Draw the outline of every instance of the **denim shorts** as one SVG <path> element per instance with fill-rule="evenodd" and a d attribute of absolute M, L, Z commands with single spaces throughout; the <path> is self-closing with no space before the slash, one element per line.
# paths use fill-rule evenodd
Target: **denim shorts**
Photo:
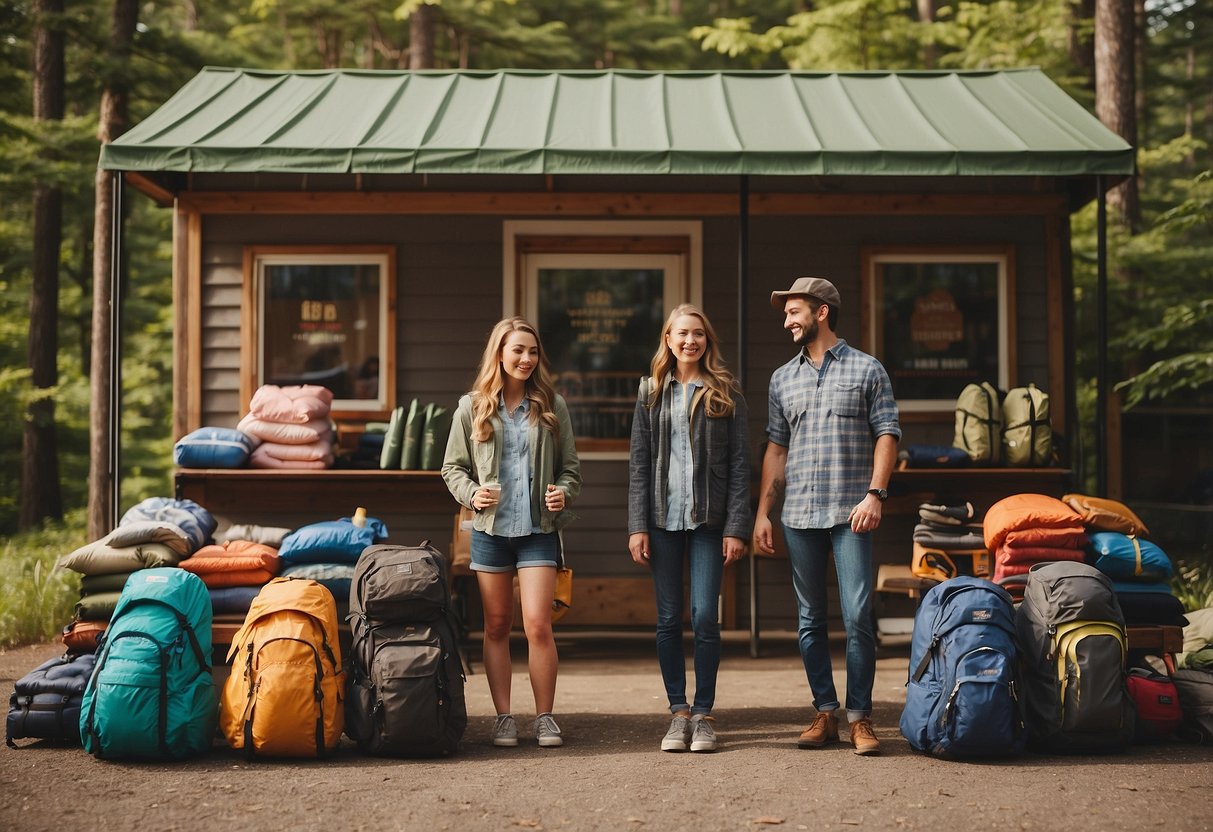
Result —
<path fill-rule="evenodd" d="M 558 544 L 558 533 L 536 533 L 519 537 L 506 537 L 496 536 L 473 529 L 471 543 L 471 569 L 475 571 L 496 572 L 509 572 L 518 568 L 537 567 L 557 567 Z"/>

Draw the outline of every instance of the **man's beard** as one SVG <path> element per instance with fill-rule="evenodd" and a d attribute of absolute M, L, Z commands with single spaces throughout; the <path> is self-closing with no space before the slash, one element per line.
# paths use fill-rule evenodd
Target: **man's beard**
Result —
<path fill-rule="evenodd" d="M 799 347 L 803 348 L 815 341 L 819 333 L 819 324 L 815 318 L 808 328 L 803 328 L 800 337 L 794 339 L 794 343 Z"/>

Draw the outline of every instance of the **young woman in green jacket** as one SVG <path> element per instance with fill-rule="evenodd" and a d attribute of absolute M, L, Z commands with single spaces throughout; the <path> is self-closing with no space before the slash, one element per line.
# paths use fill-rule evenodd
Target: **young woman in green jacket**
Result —
<path fill-rule="evenodd" d="M 537 329 L 522 318 L 500 320 L 489 336 L 472 391 L 458 402 L 441 471 L 450 493 L 461 504 L 475 510 L 471 546 L 472 570 L 476 573 L 484 614 L 483 662 L 497 716 L 492 739 L 497 746 L 517 746 L 518 732 L 511 711 L 511 662 L 509 640 L 514 614 L 513 578 L 517 573 L 524 630 L 527 638 L 529 674 L 536 707 L 535 734 L 540 747 L 556 747 L 564 743 L 553 713 L 558 661 L 551 623 L 552 603 L 560 545 L 558 531 L 575 517 L 567 508 L 580 492 L 581 476 L 571 422 L 565 402 L 555 391 Z"/>

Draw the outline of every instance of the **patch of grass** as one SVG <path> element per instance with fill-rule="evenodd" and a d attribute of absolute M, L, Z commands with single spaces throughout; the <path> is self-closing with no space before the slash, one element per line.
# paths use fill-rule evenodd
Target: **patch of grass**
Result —
<path fill-rule="evenodd" d="M 79 574 L 54 567 L 58 559 L 86 542 L 86 515 L 84 509 L 71 513 L 62 523 L 50 524 L 39 530 L 0 539 L 0 648 L 50 641 L 54 639 L 71 619 L 74 605 L 79 597 Z"/>
<path fill-rule="evenodd" d="M 1187 612 L 1213 607 L 1213 569 L 1208 562 L 1192 562 L 1180 560 L 1175 563 L 1175 574 L 1172 580 L 1172 588 L 1174 593 L 1180 600 Z"/>

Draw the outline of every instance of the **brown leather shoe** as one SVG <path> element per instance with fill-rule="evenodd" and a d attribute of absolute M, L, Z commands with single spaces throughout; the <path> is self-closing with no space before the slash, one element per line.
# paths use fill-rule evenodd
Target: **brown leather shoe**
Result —
<path fill-rule="evenodd" d="M 818 712 L 810 726 L 800 735 L 798 742 L 798 748 L 817 748 L 822 747 L 829 743 L 839 742 L 838 721 L 833 711 L 827 712 Z"/>
<path fill-rule="evenodd" d="M 867 756 L 879 754 L 879 741 L 874 732 L 870 718 L 864 718 L 850 723 L 850 740 L 855 754 Z"/>

